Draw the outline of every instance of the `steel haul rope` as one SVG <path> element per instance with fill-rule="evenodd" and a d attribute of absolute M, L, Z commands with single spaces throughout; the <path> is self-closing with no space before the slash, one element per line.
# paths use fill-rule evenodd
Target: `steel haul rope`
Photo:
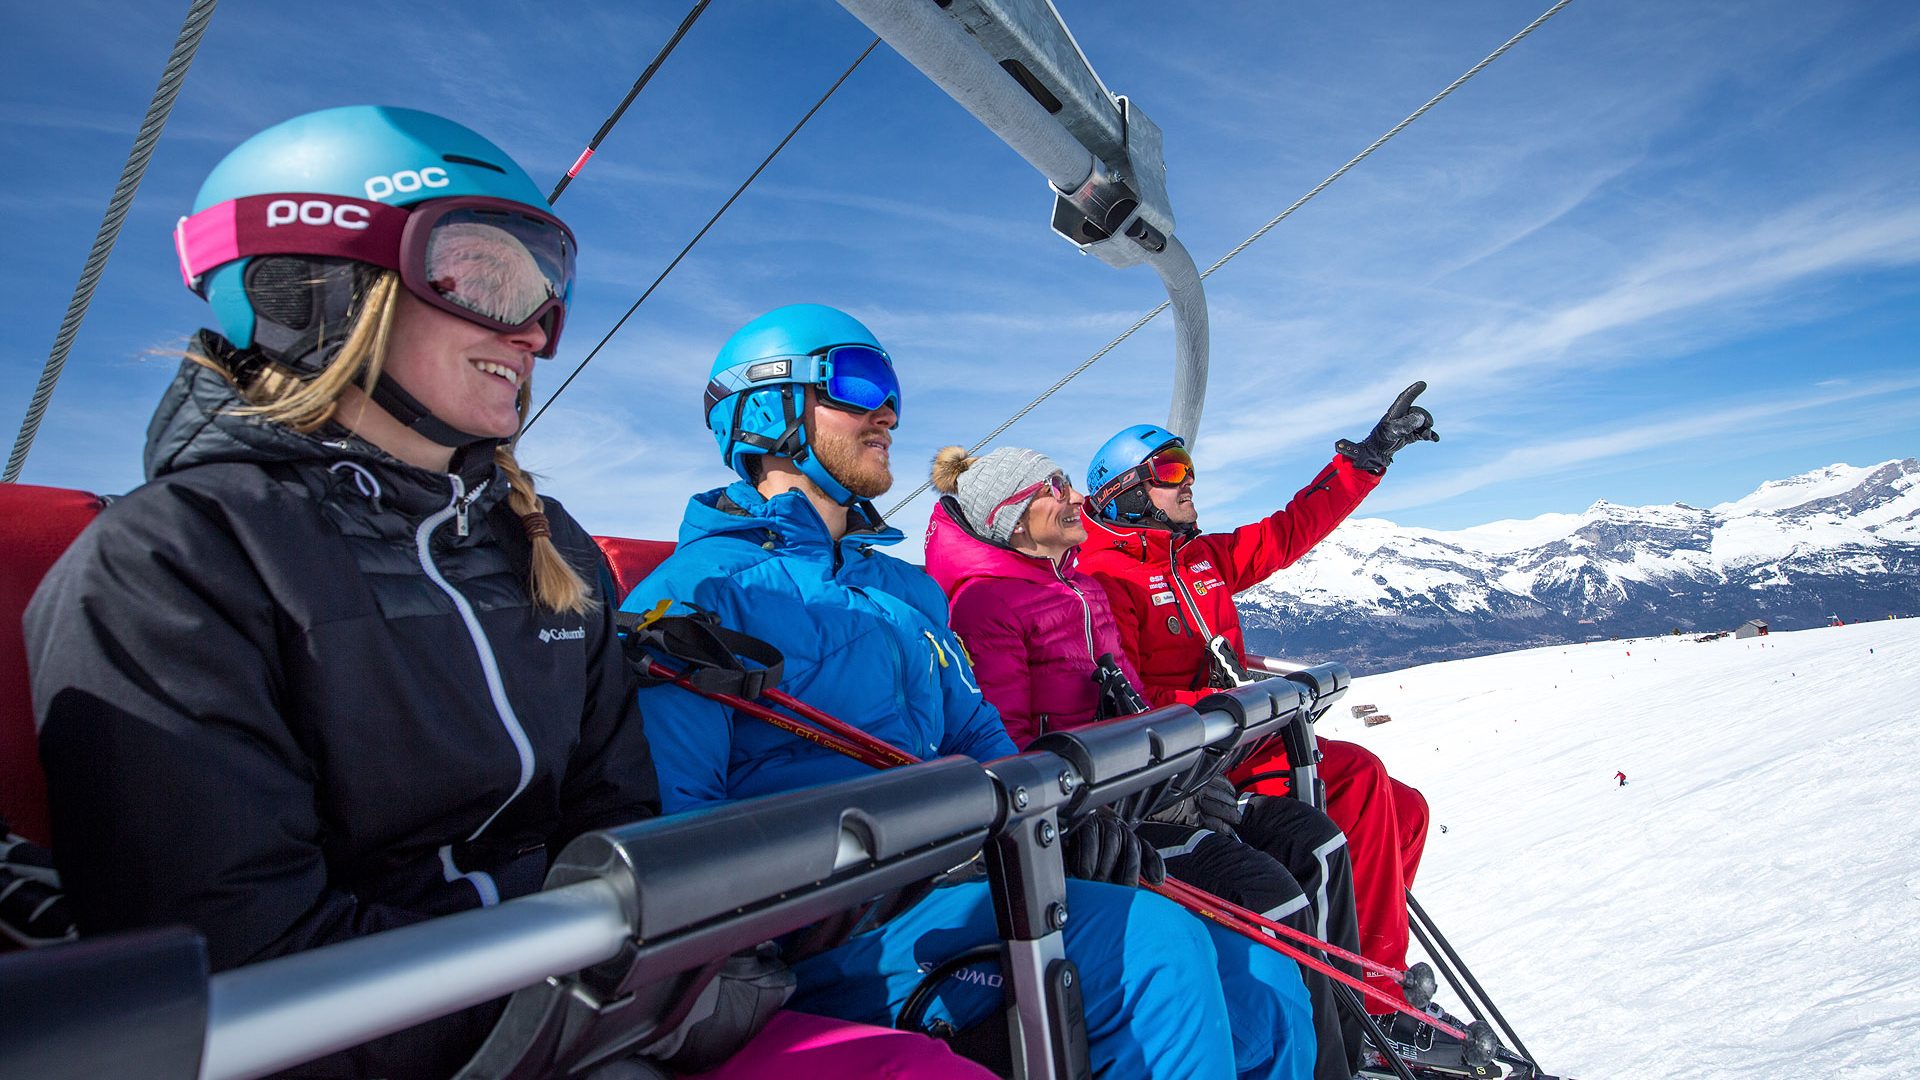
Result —
<path fill-rule="evenodd" d="M 1203 280 L 1207 278 L 1427 112 L 1567 6 L 1573 0 L 1559 0 L 1555 4 L 1444 88 L 1204 270 L 1200 275 Z M 975 454 L 1168 308 L 1170 303 L 1162 301 L 1095 353 L 1082 362 L 970 447 L 967 453 Z M 889 518 L 930 488 L 930 481 L 925 481 L 886 511 Z"/>
<path fill-rule="evenodd" d="M 708 220 L 597 343 L 561 384 L 533 414 L 522 428 L 521 435 L 525 434 L 629 319 L 685 257 L 809 121 L 826 103 L 881 42 L 876 36 L 865 48 Z"/>
<path fill-rule="evenodd" d="M 217 4 L 217 0 L 194 0 L 182 25 L 102 221 L 22 423 L 0 482 L 16 482 L 78 331 L 181 86 Z"/>

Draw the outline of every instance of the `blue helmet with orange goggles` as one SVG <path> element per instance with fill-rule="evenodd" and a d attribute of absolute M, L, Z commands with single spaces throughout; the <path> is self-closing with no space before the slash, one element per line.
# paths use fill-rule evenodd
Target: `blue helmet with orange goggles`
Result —
<path fill-rule="evenodd" d="M 212 171 L 174 235 L 182 273 L 188 287 L 208 300 L 223 334 L 238 348 L 256 348 L 301 371 L 323 368 L 345 338 L 348 308 L 368 266 L 397 272 L 409 293 L 430 305 L 492 329 L 509 332 L 539 326 L 547 338 L 537 355 L 553 356 L 570 296 L 577 245 L 568 228 L 548 211 L 539 188 L 503 151 L 477 133 L 434 114 L 394 107 L 352 106 L 307 113 L 260 132 L 229 153 Z"/>
<path fill-rule="evenodd" d="M 1146 495 L 1147 485 L 1174 487 L 1194 479 L 1194 465 L 1182 438 L 1154 424 L 1138 424 L 1122 430 L 1104 443 L 1094 455 L 1087 475 L 1087 501 L 1103 520 L 1130 524 L 1173 525 L 1164 514 L 1153 507 Z"/>
<path fill-rule="evenodd" d="M 760 454 L 788 457 L 831 498 L 850 506 L 857 497 L 829 472 L 813 452 L 811 431 L 806 414 L 804 388 L 814 386 L 819 404 L 862 414 L 889 407 L 898 418 L 902 397 L 890 357 L 866 326 L 839 309 L 815 304 L 797 304 L 777 308 L 747 323 L 723 345 L 712 367 L 704 398 L 706 417 L 726 464 L 742 478 L 752 480 L 749 461 Z"/>

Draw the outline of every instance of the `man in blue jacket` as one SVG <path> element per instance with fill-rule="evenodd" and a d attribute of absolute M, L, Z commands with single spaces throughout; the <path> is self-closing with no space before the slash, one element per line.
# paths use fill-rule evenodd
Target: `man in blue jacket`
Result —
<path fill-rule="evenodd" d="M 784 690 L 916 756 L 966 755 L 984 761 L 1016 753 L 997 713 L 980 694 L 964 652 L 948 627 L 945 597 L 924 571 L 878 550 L 903 539 L 868 502 L 891 487 L 889 448 L 902 403 L 891 360 L 864 324 L 833 308 L 796 304 L 766 313 L 734 334 L 718 354 L 705 395 L 707 421 L 739 482 L 691 498 L 674 553 L 634 589 L 623 607 L 632 612 L 695 608 L 716 614 L 722 625 L 768 641 L 785 656 Z M 1153 894 L 1094 881 L 1070 881 L 1066 950 L 1081 970 L 1087 1031 L 1096 1075 L 1308 1078 L 1316 1054 L 1308 1000 L 1293 963 L 1189 915 Z M 641 691 L 664 804 L 669 812 L 859 776 L 869 767 L 673 686 Z M 944 887 L 879 929 L 799 964 L 793 1009 L 888 1025 L 925 968 L 997 937 L 988 890 L 978 882 Z M 964 1027 L 988 1018 L 1001 1002 L 998 986 L 953 977 L 929 1013 Z M 1108 859 L 1085 876 L 1121 881 L 1135 876 Z"/>

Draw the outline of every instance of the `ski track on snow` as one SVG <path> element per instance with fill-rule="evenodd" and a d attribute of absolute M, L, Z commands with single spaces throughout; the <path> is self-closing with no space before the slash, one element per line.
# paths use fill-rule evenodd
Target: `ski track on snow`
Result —
<path fill-rule="evenodd" d="M 1697 643 L 1687 636 L 1562 645 L 1362 677 L 1321 727 L 1321 735 L 1363 743 L 1429 798 L 1434 818 L 1415 891 L 1547 1070 L 1581 1077 L 1884 1078 L 1920 1076 L 1920 619 Z M 1350 704 L 1371 703 L 1395 719 L 1372 729 L 1347 715 Z"/>

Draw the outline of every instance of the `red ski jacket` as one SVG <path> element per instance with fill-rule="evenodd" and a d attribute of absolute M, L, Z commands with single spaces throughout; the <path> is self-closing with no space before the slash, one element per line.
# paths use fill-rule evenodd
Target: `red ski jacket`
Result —
<path fill-rule="evenodd" d="M 1124 646 L 1145 684 L 1145 695 L 1153 704 L 1194 703 L 1209 693 L 1206 642 L 1214 634 L 1225 635 L 1237 653 L 1244 654 L 1244 642 L 1233 597 L 1297 560 L 1344 520 L 1379 483 L 1381 477 L 1355 467 L 1339 455 L 1283 508 L 1266 518 L 1226 533 L 1183 536 L 1161 528 L 1116 525 L 1085 515 L 1088 539 L 1080 550 L 1078 568 L 1098 580 L 1109 597 Z"/>

